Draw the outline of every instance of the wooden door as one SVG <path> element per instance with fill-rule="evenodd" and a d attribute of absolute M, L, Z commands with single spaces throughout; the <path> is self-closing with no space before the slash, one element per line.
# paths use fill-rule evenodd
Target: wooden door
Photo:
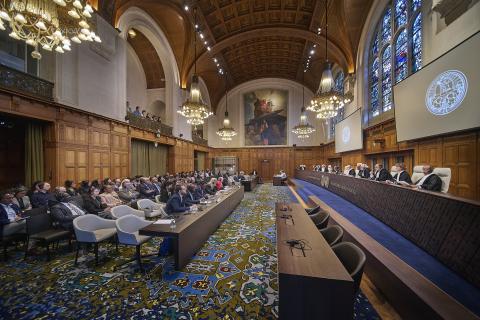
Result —
<path fill-rule="evenodd" d="M 262 159 L 264 160 L 260 160 L 259 170 L 259 174 L 261 178 L 265 181 L 271 181 L 273 178 L 274 173 L 273 170 L 273 164 L 271 160 L 269 159 Z"/>

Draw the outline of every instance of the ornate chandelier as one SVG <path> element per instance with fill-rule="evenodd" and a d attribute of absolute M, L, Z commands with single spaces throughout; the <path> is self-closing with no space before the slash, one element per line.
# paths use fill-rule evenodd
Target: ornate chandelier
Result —
<path fill-rule="evenodd" d="M 184 102 L 177 112 L 183 116 L 187 118 L 187 123 L 195 126 L 204 124 L 205 120 L 214 113 L 209 111 L 209 107 L 203 102 L 199 86 L 199 81 L 198 77 L 196 73 L 196 62 L 197 58 L 196 43 L 196 35 L 194 29 L 194 52 L 195 50 L 194 59 L 194 72 L 191 83 L 190 88 L 189 98 Z M 195 25 L 197 25 L 196 18 L 196 8 L 195 11 Z"/>
<path fill-rule="evenodd" d="M 293 133 L 296 134 L 299 139 L 305 139 L 309 138 L 312 133 L 316 131 L 316 130 L 313 126 L 309 124 L 307 119 L 306 110 L 304 106 L 305 103 L 304 98 L 304 87 L 302 87 L 302 104 L 300 120 L 299 124 L 296 125 L 292 130 Z"/>
<path fill-rule="evenodd" d="M 237 135 L 237 132 L 230 125 L 230 121 L 228 117 L 228 97 L 227 80 L 227 76 L 225 72 L 225 91 L 226 89 L 225 98 L 225 116 L 223 122 L 223 127 L 222 127 L 215 133 L 224 141 L 231 141 L 233 137 Z"/>
<path fill-rule="evenodd" d="M 319 87 L 316 93 L 307 109 L 316 113 L 318 119 L 328 119 L 337 116 L 339 108 L 342 108 L 345 104 L 350 102 L 350 98 L 344 95 L 344 93 L 336 89 L 333 77 L 332 66 L 328 59 L 328 1 L 325 1 L 326 21 L 325 32 L 325 51 L 326 61 Z"/>
<path fill-rule="evenodd" d="M 9 36 L 15 39 L 24 41 L 35 49 L 32 53 L 32 57 L 40 60 L 42 56 L 38 49 L 40 46 L 43 50 L 50 51 L 54 50 L 59 53 L 63 53 L 71 50 L 71 41 L 78 43 L 85 41 L 90 41 L 101 42 L 100 37 L 90 30 L 89 20 L 92 16 L 93 10 L 89 4 L 85 4 L 79 0 L 0 0 L 0 30 L 6 30 L 5 22 L 7 22 L 10 30 Z"/>

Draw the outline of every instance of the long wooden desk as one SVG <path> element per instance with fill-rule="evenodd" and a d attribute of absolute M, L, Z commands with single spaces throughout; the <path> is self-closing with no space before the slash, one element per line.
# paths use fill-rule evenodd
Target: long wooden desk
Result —
<path fill-rule="evenodd" d="M 232 190 L 227 194 L 223 195 L 219 198 L 220 202 L 211 203 L 201 211 L 180 215 L 176 219 L 176 227 L 172 230 L 169 225 L 156 224 L 152 224 L 138 231 L 141 235 L 145 235 L 161 237 L 172 237 L 175 257 L 175 269 L 180 270 L 186 265 L 197 251 L 202 247 L 209 237 L 231 213 L 241 201 L 244 196 L 244 189 L 242 185 L 240 187 L 232 187 Z"/>
<path fill-rule="evenodd" d="M 273 186 L 281 186 L 283 185 L 283 181 L 287 181 L 285 180 L 287 179 L 283 178 L 277 176 L 274 176 L 273 179 Z"/>
<path fill-rule="evenodd" d="M 407 187 L 340 175 L 318 172 L 297 170 L 295 177 L 322 187 L 340 196 L 361 208 L 392 228 L 436 258 L 444 264 L 475 285 L 480 288 L 480 277 L 478 272 L 480 265 L 480 202 L 461 198 L 446 194 L 421 190 L 417 190 Z"/>
<path fill-rule="evenodd" d="M 292 211 L 283 211 L 279 209 L 284 205 L 277 202 L 276 210 L 277 247 L 279 282 L 279 311 L 280 319 L 352 319 L 354 298 L 353 280 L 334 253 L 301 205 L 294 203 L 288 204 Z M 300 239 L 306 242 L 305 257 L 301 249 L 291 249 L 287 241 L 293 239 Z M 294 220 L 281 218 L 284 215 L 290 215 Z"/>
<path fill-rule="evenodd" d="M 255 176 L 254 177 L 249 179 L 250 180 L 242 180 L 241 183 L 244 187 L 244 191 L 246 192 L 250 192 L 253 191 L 258 183 L 259 176 Z"/>

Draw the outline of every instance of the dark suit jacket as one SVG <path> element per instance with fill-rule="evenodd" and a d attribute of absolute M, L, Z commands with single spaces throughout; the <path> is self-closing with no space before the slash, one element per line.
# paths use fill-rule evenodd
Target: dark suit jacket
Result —
<path fill-rule="evenodd" d="M 194 204 L 197 204 L 201 201 L 197 199 L 196 198 L 194 194 L 187 191 L 187 193 L 185 197 L 185 204 L 188 206 L 190 206 Z"/>
<path fill-rule="evenodd" d="M 89 195 L 85 195 L 84 194 L 83 199 L 84 210 L 91 214 L 96 214 L 98 215 L 101 211 L 102 213 L 107 206 L 108 205 L 102 204 L 100 197 L 96 197 L 96 199 L 94 199 Z"/>
<path fill-rule="evenodd" d="M 355 177 L 356 175 L 355 169 L 351 169 L 348 174 L 350 176 L 351 176 Z"/>
<path fill-rule="evenodd" d="M 214 195 L 217 191 L 216 187 L 211 187 L 210 185 L 206 185 L 205 188 L 205 192 L 211 195 Z"/>
<path fill-rule="evenodd" d="M 421 186 L 422 189 L 433 191 L 441 191 L 442 186 L 442 182 L 441 178 L 437 175 L 436 174 L 432 174 L 428 177 L 427 177 Z"/>
<path fill-rule="evenodd" d="M 194 195 L 196 200 L 199 200 L 206 196 L 207 194 L 201 187 L 197 187 L 195 190 Z"/>
<path fill-rule="evenodd" d="M 48 206 L 49 199 L 50 200 L 56 201 L 54 197 L 51 193 L 50 193 L 37 192 L 33 194 L 31 198 L 31 203 L 33 208 L 38 208 L 46 206 Z"/>
<path fill-rule="evenodd" d="M 370 177 L 370 171 L 367 167 L 366 169 L 360 170 L 358 174 L 361 178 L 365 178 L 369 179 Z"/>
<path fill-rule="evenodd" d="M 0 226 L 2 226 L 10 223 L 9 218 L 8 220 L 8 215 L 6 211 L 3 206 L 4 205 L 0 205 Z M 21 212 L 21 209 L 15 204 L 11 204 L 11 207 L 15 212 L 18 216 Z"/>
<path fill-rule="evenodd" d="M 62 227 L 63 228 L 69 230 L 73 230 L 73 221 L 76 216 L 74 216 L 69 208 L 62 203 L 59 202 L 51 207 L 50 210 L 51 215 L 54 221 L 58 222 Z"/>
<path fill-rule="evenodd" d="M 384 181 L 391 180 L 392 178 L 390 173 L 384 168 L 383 167 L 380 171 L 378 178 L 377 178 L 375 173 L 374 180 L 379 181 Z"/>
<path fill-rule="evenodd" d="M 400 172 L 399 181 L 404 181 L 410 184 L 412 184 L 412 181 L 410 175 L 405 171 Z M 393 176 L 392 180 L 394 181 L 397 181 L 398 172 Z"/>
<path fill-rule="evenodd" d="M 151 185 L 144 183 L 143 183 L 138 186 L 138 190 L 141 198 L 153 199 L 155 197 L 156 193 L 156 192 L 155 188 Z"/>
<path fill-rule="evenodd" d="M 167 214 L 178 213 L 184 212 L 188 210 L 189 210 L 189 206 L 186 205 L 185 200 L 186 197 L 181 198 L 179 194 L 178 193 L 174 193 L 167 202 L 166 207 L 165 205 L 165 210 Z"/>

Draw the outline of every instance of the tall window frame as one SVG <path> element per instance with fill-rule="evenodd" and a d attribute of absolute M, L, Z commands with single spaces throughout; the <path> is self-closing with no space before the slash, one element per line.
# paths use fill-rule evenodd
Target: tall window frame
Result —
<path fill-rule="evenodd" d="M 393 91 L 393 86 L 422 68 L 423 40 L 422 0 L 392 0 L 384 10 L 376 26 L 374 35 L 367 50 L 368 60 L 368 102 L 369 118 L 374 118 L 394 108 Z"/>
<path fill-rule="evenodd" d="M 337 116 L 334 117 L 329 120 L 330 138 L 334 139 L 335 135 L 335 125 L 339 122 L 343 120 L 344 114 L 344 108 L 346 107 L 343 107 L 338 110 Z M 334 80 L 335 90 L 343 93 L 344 91 L 345 75 L 343 71 L 344 70 L 339 70 L 336 74 L 334 78 Z"/>

